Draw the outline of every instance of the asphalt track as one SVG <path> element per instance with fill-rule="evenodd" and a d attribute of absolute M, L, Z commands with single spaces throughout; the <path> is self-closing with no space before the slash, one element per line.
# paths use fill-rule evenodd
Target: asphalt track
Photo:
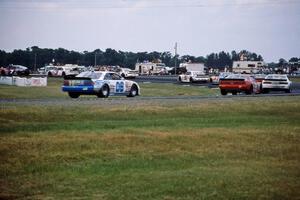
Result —
<path fill-rule="evenodd" d="M 89 105 L 111 106 L 118 105 L 124 105 L 133 106 L 139 104 L 151 105 L 152 104 L 158 105 L 159 104 L 163 105 L 176 104 L 186 104 L 198 102 L 213 101 L 229 101 L 252 100 L 265 99 L 272 98 L 288 96 L 300 96 L 300 83 L 293 83 L 292 88 L 292 93 L 276 92 L 271 92 L 267 94 L 258 94 L 248 95 L 242 94 L 221 96 L 223 95 L 207 96 L 183 96 L 147 97 L 139 96 L 134 98 L 118 97 L 110 97 L 106 99 L 94 97 L 95 96 L 87 96 L 81 97 L 77 99 L 72 99 L 67 96 L 64 98 L 23 99 L 0 99 L 0 109 L 6 108 L 7 106 L 18 105 L 51 105 L 66 106 Z M 214 85 L 210 83 L 178 83 L 175 76 L 142 76 L 135 79 L 134 81 L 141 83 L 141 82 L 156 83 L 170 83 L 177 84 L 194 86 L 195 87 L 204 86 L 217 89 L 218 85 Z"/>
<path fill-rule="evenodd" d="M 110 97 L 105 99 L 92 96 L 90 97 L 84 97 L 76 99 L 72 99 L 68 97 L 64 98 L 56 98 L 34 99 L 0 99 L 0 109 L 4 109 L 11 106 L 18 105 L 31 105 L 54 106 L 72 106 L 89 105 L 106 106 L 104 107 L 111 106 L 120 105 L 125 106 L 148 105 L 164 105 L 185 104 L 189 104 L 205 102 L 218 101 L 249 101 L 264 100 L 290 96 L 300 96 L 300 93 L 271 93 L 269 94 L 260 94 L 246 95 L 242 94 L 238 95 L 228 95 L 224 96 L 220 95 L 212 96 L 181 96 L 159 97 L 143 97 L 141 96 L 133 98 L 121 97 Z"/>

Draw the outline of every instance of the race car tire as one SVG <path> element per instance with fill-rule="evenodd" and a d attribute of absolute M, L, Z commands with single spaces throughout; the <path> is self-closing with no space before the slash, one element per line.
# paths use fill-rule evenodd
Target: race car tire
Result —
<path fill-rule="evenodd" d="M 109 95 L 109 88 L 107 84 L 103 85 L 101 89 L 97 95 L 97 97 L 102 98 L 107 98 Z"/>
<path fill-rule="evenodd" d="M 227 91 L 225 90 L 221 90 L 221 94 L 223 95 L 227 95 Z"/>
<path fill-rule="evenodd" d="M 246 95 L 249 95 L 253 93 L 253 86 L 251 85 L 249 90 L 247 90 L 245 91 Z"/>
<path fill-rule="evenodd" d="M 132 85 L 131 89 L 128 96 L 126 97 L 136 97 L 134 96 L 138 95 L 138 89 L 136 85 Z"/>
<path fill-rule="evenodd" d="M 267 94 L 265 93 L 269 93 L 269 90 L 267 89 L 262 89 L 262 93 Z"/>
<path fill-rule="evenodd" d="M 236 90 L 235 92 L 232 92 L 232 95 L 237 95 L 237 94 Z"/>
<path fill-rule="evenodd" d="M 52 75 L 52 73 L 50 72 L 48 72 L 48 76 L 51 77 Z"/>
<path fill-rule="evenodd" d="M 291 93 L 291 88 L 290 88 L 286 90 L 285 89 L 285 93 Z"/>
<path fill-rule="evenodd" d="M 72 98 L 78 98 L 80 95 L 81 94 L 70 92 L 67 94 Z"/>
<path fill-rule="evenodd" d="M 192 83 L 194 82 L 192 76 L 190 79 L 191 84 Z"/>
<path fill-rule="evenodd" d="M 179 82 L 183 82 L 182 81 L 181 77 L 178 78 Z"/>

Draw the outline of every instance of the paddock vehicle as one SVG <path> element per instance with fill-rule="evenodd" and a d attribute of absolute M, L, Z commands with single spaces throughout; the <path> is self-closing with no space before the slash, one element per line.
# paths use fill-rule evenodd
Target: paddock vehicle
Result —
<path fill-rule="evenodd" d="M 136 82 L 128 80 L 124 80 L 121 76 L 114 72 L 92 71 L 87 71 L 81 73 L 75 77 L 71 77 L 65 76 L 64 83 L 62 87 L 62 92 L 67 92 L 71 98 L 77 98 L 81 95 L 95 95 L 102 98 L 106 98 L 111 95 L 123 95 L 128 97 L 132 97 L 140 95 L 140 87 Z"/>
<path fill-rule="evenodd" d="M 285 91 L 286 93 L 290 93 L 291 91 L 291 84 L 292 82 L 288 79 L 287 75 L 271 74 L 269 76 L 268 74 L 262 82 L 262 87 L 263 93 L 266 93 L 270 91 Z"/>
<path fill-rule="evenodd" d="M 221 79 L 220 80 L 219 87 L 222 95 L 227 95 L 228 92 L 230 92 L 234 95 L 241 92 L 245 92 L 247 94 L 258 93 L 262 92 L 260 90 L 260 83 L 257 83 L 255 79 L 252 77 L 248 75 L 240 74 L 233 74 Z"/>
<path fill-rule="evenodd" d="M 196 71 L 189 71 L 184 74 L 179 75 L 178 77 L 178 81 L 181 82 L 209 82 L 210 78 L 204 74 L 200 72 Z"/>

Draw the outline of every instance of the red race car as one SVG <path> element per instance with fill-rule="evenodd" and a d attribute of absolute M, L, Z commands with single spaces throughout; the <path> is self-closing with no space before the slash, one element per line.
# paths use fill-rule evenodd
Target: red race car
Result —
<path fill-rule="evenodd" d="M 236 93 L 244 92 L 249 95 L 249 94 L 256 93 L 260 93 L 261 91 L 260 87 L 261 83 L 257 82 L 256 81 L 252 76 L 243 74 L 233 74 L 221 79 L 220 80 L 219 87 L 222 95 L 227 95 L 227 93 L 231 93 L 234 95 L 238 94 Z"/>

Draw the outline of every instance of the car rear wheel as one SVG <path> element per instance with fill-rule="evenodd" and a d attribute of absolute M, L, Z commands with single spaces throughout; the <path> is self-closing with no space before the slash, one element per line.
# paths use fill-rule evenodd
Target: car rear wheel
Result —
<path fill-rule="evenodd" d="M 78 98 L 80 95 L 81 94 L 70 92 L 67 94 L 72 98 Z"/>
<path fill-rule="evenodd" d="M 252 94 L 253 92 L 253 86 L 251 84 L 249 91 L 248 89 L 245 93 L 248 95 Z"/>
<path fill-rule="evenodd" d="M 178 77 L 179 82 L 182 82 L 182 80 L 180 76 L 179 75 L 179 79 Z"/>
<path fill-rule="evenodd" d="M 101 89 L 97 95 L 99 98 L 107 98 L 109 95 L 109 89 L 108 85 L 104 84 L 106 85 L 103 85 Z"/>
<path fill-rule="evenodd" d="M 190 79 L 191 84 L 192 83 L 194 82 L 192 76 Z"/>
<path fill-rule="evenodd" d="M 126 97 L 136 97 L 134 96 L 138 95 L 138 89 L 136 85 L 133 85 L 128 96 Z"/>
<path fill-rule="evenodd" d="M 236 90 L 235 92 L 232 92 L 232 95 L 237 95 L 237 94 Z"/>
<path fill-rule="evenodd" d="M 269 93 L 269 90 L 267 89 L 262 89 L 262 91 L 264 94 Z"/>
<path fill-rule="evenodd" d="M 223 95 L 227 95 L 227 91 L 225 90 L 221 90 L 221 94 Z"/>

